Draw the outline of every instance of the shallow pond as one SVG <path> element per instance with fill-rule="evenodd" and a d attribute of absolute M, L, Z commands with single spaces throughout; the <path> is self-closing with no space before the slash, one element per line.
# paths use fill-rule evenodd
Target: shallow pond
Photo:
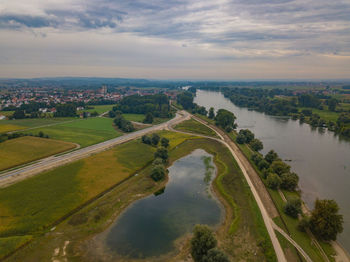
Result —
<path fill-rule="evenodd" d="M 206 224 L 212 226 L 220 224 L 223 211 L 221 205 L 213 196 L 210 189 L 210 185 L 215 173 L 215 169 L 212 161 L 212 157 L 203 150 L 195 150 L 191 154 L 176 161 L 169 169 L 169 180 L 165 189 L 156 194 L 137 201 L 126 210 L 121 215 L 108 231 L 105 238 L 105 245 L 110 253 L 114 253 L 125 257 L 134 258 L 146 258 L 164 255 L 170 252 L 176 252 L 175 241 L 191 232 L 195 224 Z"/>

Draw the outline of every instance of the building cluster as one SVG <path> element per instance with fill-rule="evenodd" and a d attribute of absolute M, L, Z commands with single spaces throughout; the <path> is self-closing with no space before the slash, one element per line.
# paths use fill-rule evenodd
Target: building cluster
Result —
<path fill-rule="evenodd" d="M 7 107 L 19 107 L 23 104 L 29 104 L 30 102 L 41 103 L 48 105 L 62 104 L 76 102 L 74 103 L 87 104 L 103 100 L 116 102 L 125 96 L 136 95 L 149 95 L 159 93 L 159 89 L 126 88 L 121 88 L 109 90 L 106 86 L 102 86 L 100 89 L 94 90 L 84 89 L 80 90 L 52 88 L 14 88 L 5 90 L 0 93 L 0 110 Z M 42 112 L 54 112 L 55 108 L 49 107 L 51 108 L 43 108 L 39 110 Z M 171 98 L 176 98 L 176 93 L 174 92 L 163 92 Z"/>

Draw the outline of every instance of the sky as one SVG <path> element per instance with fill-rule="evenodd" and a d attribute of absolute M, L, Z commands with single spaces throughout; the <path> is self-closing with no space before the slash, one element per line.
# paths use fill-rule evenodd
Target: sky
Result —
<path fill-rule="evenodd" d="M 126 77 L 130 78 L 231 80 L 254 79 L 350 79 L 350 0 L 164 0 L 0 0 L 0 78 L 68 76 Z"/>

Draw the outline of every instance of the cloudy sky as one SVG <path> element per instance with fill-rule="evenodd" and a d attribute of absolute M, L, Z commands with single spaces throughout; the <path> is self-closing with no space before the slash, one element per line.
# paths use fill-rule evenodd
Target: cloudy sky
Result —
<path fill-rule="evenodd" d="M 167 0 L 0 0 L 0 77 L 88 76 L 151 78 L 172 79 L 323 79 L 350 78 L 350 0 Z"/>

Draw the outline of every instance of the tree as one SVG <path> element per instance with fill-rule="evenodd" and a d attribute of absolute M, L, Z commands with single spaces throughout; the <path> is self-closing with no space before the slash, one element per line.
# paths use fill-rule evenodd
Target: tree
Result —
<path fill-rule="evenodd" d="M 13 114 L 13 118 L 16 119 L 21 119 L 25 118 L 25 114 L 24 110 L 17 109 Z"/>
<path fill-rule="evenodd" d="M 343 232 L 343 216 L 337 212 L 340 210 L 337 204 L 334 200 L 321 200 L 317 199 L 315 203 L 315 207 L 312 213 L 310 220 L 310 228 L 313 233 L 319 238 L 325 241 L 336 240 L 337 234 Z"/>
<path fill-rule="evenodd" d="M 278 155 L 277 154 L 274 150 L 270 150 L 265 156 L 265 160 L 271 164 L 274 161 L 278 159 Z"/>
<path fill-rule="evenodd" d="M 245 136 L 245 137 L 246 142 L 244 143 L 249 143 L 253 140 L 255 136 L 254 133 L 253 133 L 248 129 L 241 129 L 239 132 L 239 134 L 241 134 Z"/>
<path fill-rule="evenodd" d="M 257 166 L 258 164 L 262 159 L 263 161 L 263 159 L 260 154 L 256 153 L 254 153 L 253 155 L 252 153 L 251 159 Z"/>
<path fill-rule="evenodd" d="M 154 152 L 154 157 L 156 158 L 160 158 L 164 161 L 162 162 L 166 162 L 168 159 L 168 152 L 166 148 L 162 147 L 160 149 L 159 147 L 155 153 Z"/>
<path fill-rule="evenodd" d="M 250 145 L 253 150 L 258 152 L 259 151 L 263 149 L 263 144 L 260 140 L 256 139 L 253 139 L 250 143 Z"/>
<path fill-rule="evenodd" d="M 212 106 L 209 110 L 209 113 L 208 118 L 213 119 L 215 118 L 214 108 Z"/>
<path fill-rule="evenodd" d="M 141 139 L 143 141 L 141 142 L 149 145 L 153 144 L 152 143 L 152 141 L 150 137 L 146 135 L 143 135 Z"/>
<path fill-rule="evenodd" d="M 331 99 L 327 100 L 328 105 L 328 109 L 331 111 L 335 111 L 336 107 L 338 103 L 338 100 L 334 98 L 329 98 Z"/>
<path fill-rule="evenodd" d="M 146 115 L 144 121 L 143 119 L 143 123 L 147 123 L 149 124 L 153 123 L 154 119 L 153 114 L 150 112 L 149 111 Z"/>
<path fill-rule="evenodd" d="M 295 173 L 283 173 L 281 176 L 281 188 L 287 190 L 291 191 L 295 191 L 296 188 L 298 184 L 299 178 L 297 174 Z"/>
<path fill-rule="evenodd" d="M 166 172 L 166 171 L 163 165 L 162 164 L 160 165 L 156 165 L 152 168 L 150 177 L 155 181 L 159 181 L 163 179 L 164 179 Z"/>
<path fill-rule="evenodd" d="M 227 110 L 223 109 L 219 109 L 215 117 L 216 125 L 220 126 L 224 129 L 226 129 L 228 127 L 234 129 L 238 126 L 235 123 L 235 119 L 236 119 L 235 115 L 231 112 Z"/>
<path fill-rule="evenodd" d="M 269 168 L 270 165 L 266 160 L 262 159 L 257 165 L 260 171 L 261 170 Z"/>
<path fill-rule="evenodd" d="M 112 118 L 116 117 L 116 115 L 115 111 L 109 111 L 108 114 L 110 118 Z"/>
<path fill-rule="evenodd" d="M 284 173 L 288 173 L 290 170 L 290 166 L 283 162 L 284 161 L 278 160 L 277 161 L 273 161 L 271 165 L 272 170 L 277 174 L 280 176 Z"/>
<path fill-rule="evenodd" d="M 56 106 L 56 112 L 54 114 L 55 117 L 72 117 L 76 116 L 76 105 L 72 104 L 59 104 L 57 105 Z"/>
<path fill-rule="evenodd" d="M 301 213 L 301 200 L 298 198 L 295 197 L 288 199 L 286 204 L 284 206 L 284 212 L 288 215 L 294 218 L 297 218 L 299 213 Z"/>
<path fill-rule="evenodd" d="M 160 136 L 158 134 L 154 133 L 155 134 L 152 134 L 151 140 L 153 145 L 156 145 L 154 146 L 158 145 L 158 144 L 160 140 Z"/>
<path fill-rule="evenodd" d="M 239 144 L 245 144 L 246 143 L 246 139 L 244 135 L 242 134 L 238 134 L 236 138 L 236 142 Z"/>
<path fill-rule="evenodd" d="M 230 262 L 230 261 L 227 255 L 222 251 L 216 248 L 213 248 L 208 251 L 207 255 L 204 256 L 202 260 L 204 262 Z"/>
<path fill-rule="evenodd" d="M 279 188 L 281 182 L 280 178 L 277 174 L 271 173 L 267 176 L 267 180 L 266 180 L 268 187 L 275 190 Z"/>
<path fill-rule="evenodd" d="M 167 138 L 163 137 L 161 140 L 161 145 L 166 148 L 169 146 L 169 140 Z"/>
<path fill-rule="evenodd" d="M 209 227 L 204 225 L 196 225 L 193 232 L 194 234 L 193 238 L 191 240 L 191 254 L 195 262 L 202 262 L 204 257 L 207 255 L 209 250 L 215 248 L 217 244 L 217 241 Z"/>
<path fill-rule="evenodd" d="M 184 93 L 177 95 L 177 103 L 181 105 L 186 110 L 194 108 L 193 98 L 194 99 L 192 92 L 184 92 Z"/>

